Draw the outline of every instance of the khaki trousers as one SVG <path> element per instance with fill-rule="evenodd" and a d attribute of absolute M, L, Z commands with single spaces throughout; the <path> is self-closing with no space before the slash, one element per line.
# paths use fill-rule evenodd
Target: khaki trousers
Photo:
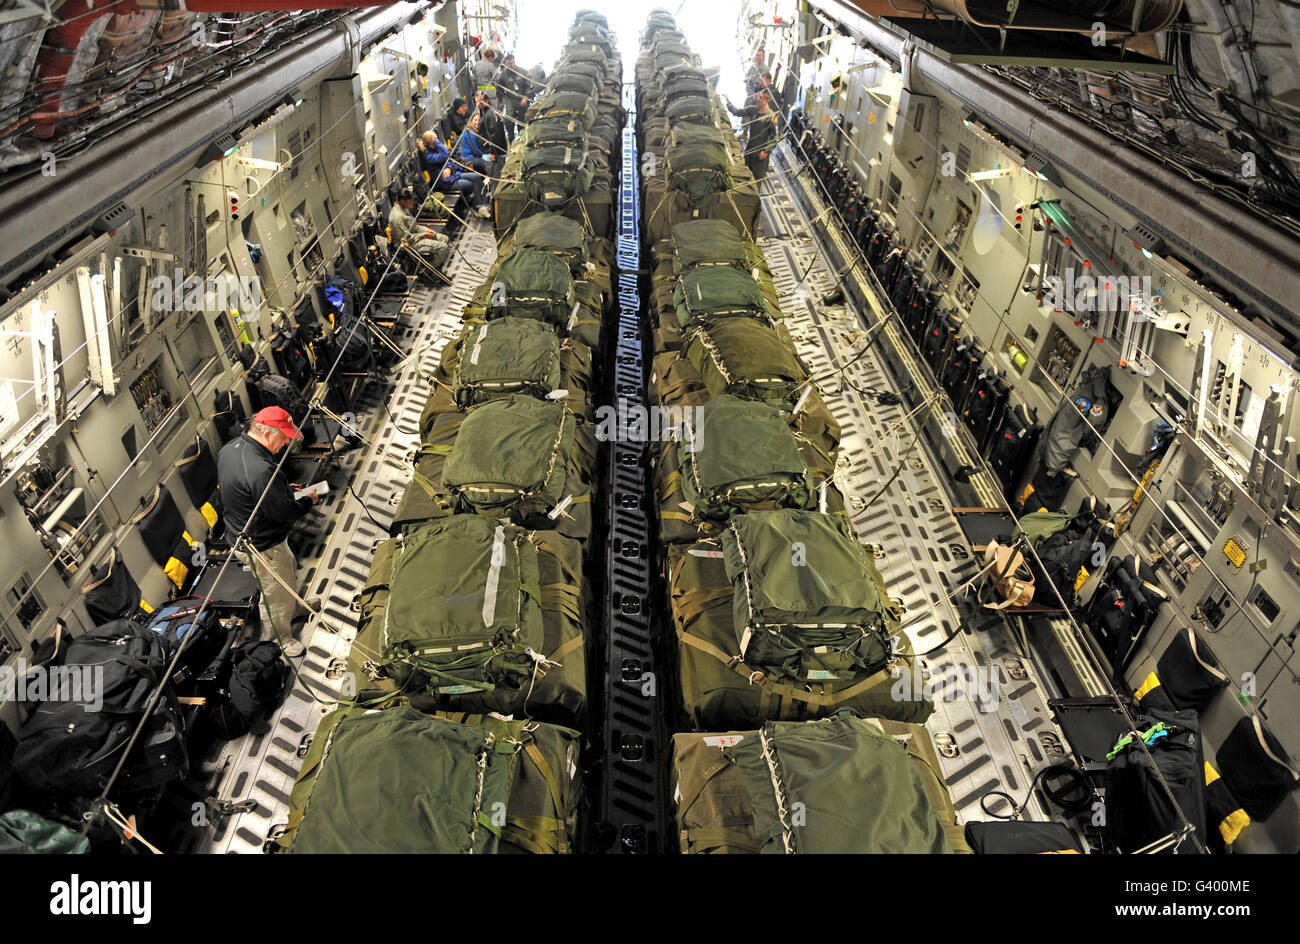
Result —
<path fill-rule="evenodd" d="M 292 621 L 301 608 L 296 595 L 274 578 L 276 574 L 290 587 L 297 591 L 296 561 L 287 540 L 259 553 L 265 560 L 264 564 L 255 563 L 250 554 L 240 552 L 245 564 L 254 570 L 261 587 L 261 616 L 264 627 L 268 632 L 272 626 L 283 637 L 287 638 L 293 635 Z"/>

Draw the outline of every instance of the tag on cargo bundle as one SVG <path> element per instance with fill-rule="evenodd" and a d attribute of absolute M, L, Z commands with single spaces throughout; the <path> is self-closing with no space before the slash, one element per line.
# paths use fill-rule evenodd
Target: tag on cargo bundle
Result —
<path fill-rule="evenodd" d="M 825 514 L 827 511 L 827 498 L 828 480 L 823 480 L 819 487 L 819 512 Z"/>
<path fill-rule="evenodd" d="M 436 688 L 436 692 L 440 694 L 452 694 L 450 695 L 463 694 L 478 691 L 475 687 L 463 684 L 455 685 L 443 686 Z"/>
<path fill-rule="evenodd" d="M 693 556 L 705 558 L 723 558 L 723 553 L 719 550 L 708 550 L 691 548 L 687 552 Z"/>
<path fill-rule="evenodd" d="M 712 735 L 703 737 L 703 742 L 708 745 L 719 748 L 728 748 L 734 746 L 744 740 L 745 735 L 737 734 L 730 735 Z"/>
<path fill-rule="evenodd" d="M 475 340 L 475 344 L 470 357 L 470 364 L 478 365 L 481 351 L 481 344 L 488 331 L 488 327 L 485 323 L 482 327 Z"/>
<path fill-rule="evenodd" d="M 566 388 L 560 388 L 551 391 L 545 395 L 545 399 L 553 401 L 568 398 L 569 392 Z"/>
<path fill-rule="evenodd" d="M 568 507 L 572 504 L 574 496 L 570 494 L 556 504 L 552 510 L 548 514 L 548 518 L 552 520 L 556 520 L 562 515 L 569 517 L 565 512 Z"/>
<path fill-rule="evenodd" d="M 566 326 L 566 331 L 572 331 L 576 323 L 580 307 L 580 302 L 575 302 L 573 306 L 569 320 Z"/>
<path fill-rule="evenodd" d="M 840 678 L 836 673 L 825 670 L 807 670 L 807 681 L 831 681 Z"/>
<path fill-rule="evenodd" d="M 792 412 L 792 416 L 798 416 L 803 410 L 812 392 L 812 387 L 810 383 L 804 390 L 796 404 Z"/>

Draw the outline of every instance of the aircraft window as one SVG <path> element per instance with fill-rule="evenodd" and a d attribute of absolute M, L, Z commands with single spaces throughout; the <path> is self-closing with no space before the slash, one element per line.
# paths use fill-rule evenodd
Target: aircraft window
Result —
<path fill-rule="evenodd" d="M 134 423 L 125 430 L 121 437 L 121 441 L 129 460 L 134 461 L 138 454 L 138 448 L 136 430 Z"/>
<path fill-rule="evenodd" d="M 965 178 L 969 169 L 971 154 L 970 148 L 964 144 L 959 144 L 956 157 L 956 168 L 958 176 Z"/>
<path fill-rule="evenodd" d="M 897 209 L 901 188 L 901 180 L 891 173 L 888 178 L 888 183 L 887 192 L 883 200 L 886 207 L 889 211 L 893 212 Z"/>

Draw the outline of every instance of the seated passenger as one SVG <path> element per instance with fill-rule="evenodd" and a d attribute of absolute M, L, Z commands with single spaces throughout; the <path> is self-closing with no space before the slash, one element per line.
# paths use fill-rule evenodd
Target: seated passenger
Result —
<path fill-rule="evenodd" d="M 461 164 L 471 167 L 476 172 L 489 177 L 488 163 L 494 161 L 495 156 L 486 149 L 484 140 L 479 132 L 480 122 L 479 113 L 475 112 L 470 117 L 460 137 L 459 146 Z"/>
<path fill-rule="evenodd" d="M 420 226 L 415 219 L 415 200 L 413 191 L 408 187 L 401 191 L 397 202 L 390 211 L 389 225 L 394 246 L 404 245 L 418 256 L 425 265 L 419 267 L 421 276 L 434 280 L 448 281 L 440 271 L 447 256 L 450 244 L 446 236 L 434 230 Z"/>
<path fill-rule="evenodd" d="M 469 117 L 469 107 L 465 99 L 457 97 L 440 120 L 443 136 L 449 141 L 454 141 L 464 129 Z"/>
<path fill-rule="evenodd" d="M 436 131 L 431 130 L 424 133 L 418 145 L 421 154 L 422 166 L 428 173 L 436 191 L 450 195 L 450 203 L 455 203 L 457 194 L 464 196 L 467 206 L 484 218 L 490 217 L 490 200 L 484 194 L 483 177 L 477 173 L 463 170 L 448 159 L 450 155 L 447 147 L 439 138 Z"/>

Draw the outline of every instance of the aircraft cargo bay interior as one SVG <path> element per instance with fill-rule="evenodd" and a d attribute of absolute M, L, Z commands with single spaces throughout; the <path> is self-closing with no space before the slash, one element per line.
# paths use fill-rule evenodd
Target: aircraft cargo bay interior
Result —
<path fill-rule="evenodd" d="M 0 853 L 154 854 L 309 853 L 914 854 L 1248 855 L 1300 852 L 1300 307 L 1300 8 L 1286 0 L 739 0 L 597 3 L 19 0 L 0 11 Z M 103 914 L 75 876 L 52 896 L 51 914 Z"/>

